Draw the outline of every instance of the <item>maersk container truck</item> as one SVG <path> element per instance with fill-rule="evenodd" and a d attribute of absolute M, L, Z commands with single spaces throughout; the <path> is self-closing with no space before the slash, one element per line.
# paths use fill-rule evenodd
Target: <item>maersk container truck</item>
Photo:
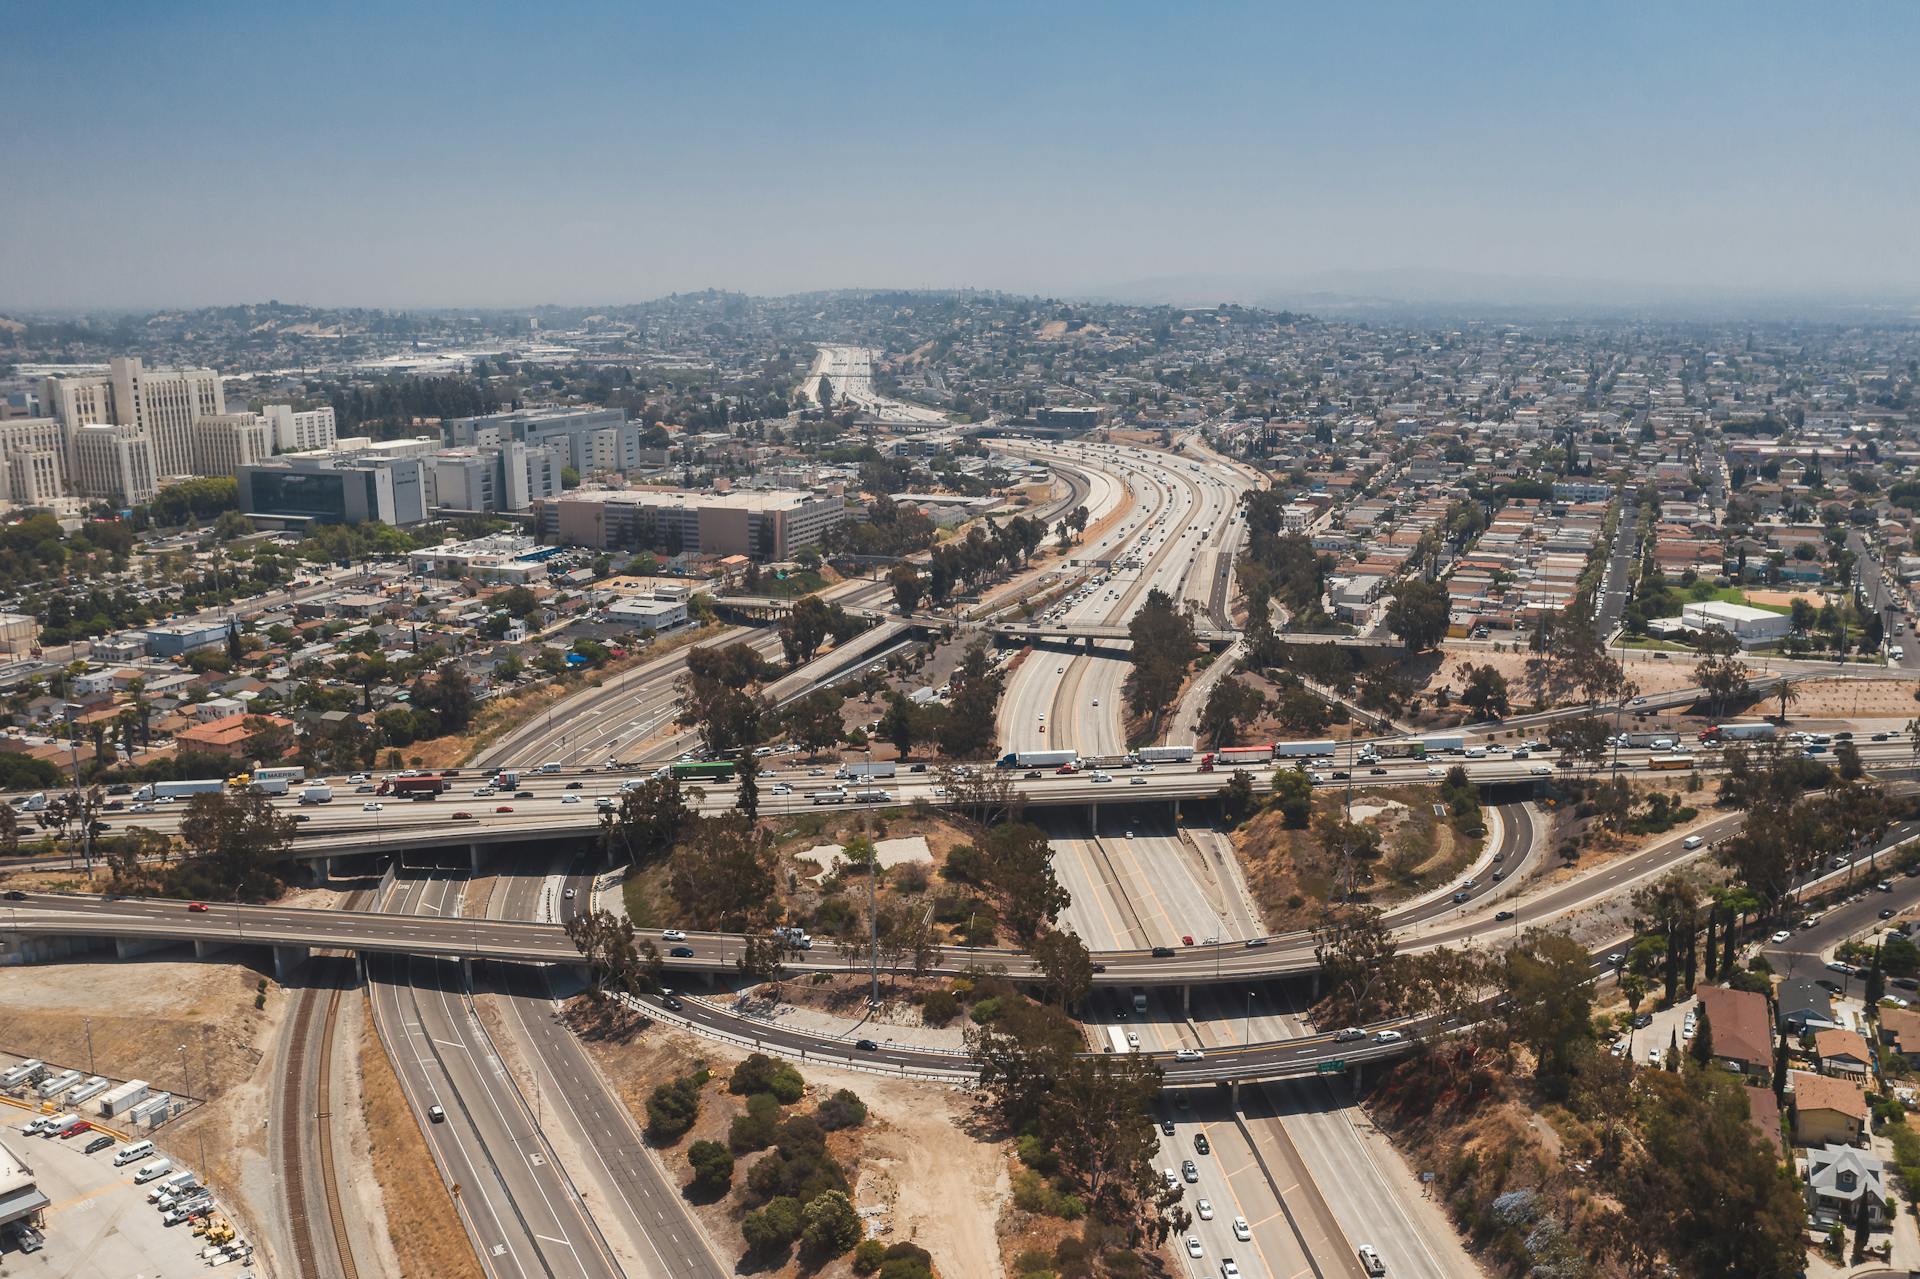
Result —
<path fill-rule="evenodd" d="M 1132 759 L 1137 763 L 1182 763 L 1191 761 L 1196 753 L 1192 746 L 1146 746 L 1132 753 Z"/>
<path fill-rule="evenodd" d="M 1714 725 L 1698 735 L 1701 742 L 1750 741 L 1771 741 L 1778 735 L 1775 724 L 1764 722 L 1741 722 Z"/>
<path fill-rule="evenodd" d="M 1012 752 L 1003 755 L 997 764 L 1001 768 L 1055 768 L 1065 765 L 1075 765 L 1080 760 L 1076 749 L 1043 750 Z"/>
<path fill-rule="evenodd" d="M 219 778 L 154 782 L 136 789 L 131 798 L 137 802 L 187 798 L 195 795 L 223 793 L 227 788 L 226 780 Z"/>

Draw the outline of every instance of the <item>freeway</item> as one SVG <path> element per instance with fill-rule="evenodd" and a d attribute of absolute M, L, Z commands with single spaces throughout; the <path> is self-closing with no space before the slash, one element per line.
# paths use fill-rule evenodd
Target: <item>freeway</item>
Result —
<path fill-rule="evenodd" d="M 376 957 L 367 966 L 375 1023 L 444 1180 L 453 1190 L 460 1216 L 483 1268 L 496 1279 L 529 1279 L 560 1274 L 613 1279 L 622 1273 L 540 1130 L 538 1122 L 497 1055 L 472 1006 L 467 980 L 459 961 L 423 955 Z M 452 876 L 432 874 L 396 882 L 389 906 L 400 916 L 458 917 L 464 884 Z M 443 1118 L 431 1118 L 430 1107 L 438 1107 Z"/>

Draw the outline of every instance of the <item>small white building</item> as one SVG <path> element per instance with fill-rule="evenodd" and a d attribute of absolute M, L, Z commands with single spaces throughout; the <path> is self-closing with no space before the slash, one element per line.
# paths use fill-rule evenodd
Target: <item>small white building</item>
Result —
<path fill-rule="evenodd" d="M 1703 631 L 1716 627 L 1726 630 L 1739 640 L 1744 648 L 1785 640 L 1791 630 L 1791 618 L 1787 615 L 1747 606 L 1716 601 L 1688 603 L 1683 608 L 1681 621 L 1688 630 Z"/>

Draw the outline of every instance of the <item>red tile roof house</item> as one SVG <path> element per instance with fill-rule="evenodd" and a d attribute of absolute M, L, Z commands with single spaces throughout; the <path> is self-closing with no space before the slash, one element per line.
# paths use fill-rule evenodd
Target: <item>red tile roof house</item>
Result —
<path fill-rule="evenodd" d="M 1698 991 L 1700 1008 L 1711 1029 L 1714 1061 L 1762 1086 L 1771 1084 L 1775 1055 L 1772 1021 L 1766 997 L 1758 993 L 1715 986 L 1702 986 Z"/>

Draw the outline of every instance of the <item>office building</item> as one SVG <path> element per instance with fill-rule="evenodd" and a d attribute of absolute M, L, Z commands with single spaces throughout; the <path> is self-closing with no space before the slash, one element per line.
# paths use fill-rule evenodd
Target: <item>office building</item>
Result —
<path fill-rule="evenodd" d="M 76 376 L 57 376 L 46 379 L 44 399 L 73 440 L 82 425 L 111 425 L 136 427 L 150 437 L 153 466 L 160 477 L 192 474 L 194 448 L 193 424 L 199 417 L 225 413 L 224 389 L 220 375 L 209 369 L 146 368 L 138 357 L 114 357 L 107 373 Z"/>
<path fill-rule="evenodd" d="M 745 554 L 765 560 L 785 560 L 802 547 L 820 543 L 826 531 L 848 518 L 844 499 L 801 491 L 765 491 L 706 494 L 660 490 L 580 491 L 534 502 L 536 530 L 543 541 L 605 549 L 665 548 L 670 554 L 688 551 L 714 555 Z"/>
<path fill-rule="evenodd" d="M 237 474 L 239 467 L 265 461 L 272 456 L 272 431 L 266 417 L 249 412 L 204 415 L 195 420 L 192 429 L 194 474 L 202 476 L 225 476 Z"/>
<path fill-rule="evenodd" d="M 331 405 L 308 410 L 295 410 L 291 405 L 264 405 L 260 415 L 268 421 L 272 434 L 273 452 L 286 453 L 333 449 L 337 438 L 335 414 Z"/>
<path fill-rule="evenodd" d="M 1744 648 L 1784 640 L 1791 631 L 1791 617 L 1786 614 L 1714 600 L 1683 605 L 1681 620 L 1686 628 L 1699 631 L 1720 627 L 1738 639 Z"/>
<path fill-rule="evenodd" d="M 526 511 L 535 500 L 559 496 L 562 491 L 562 468 L 551 451 L 514 442 L 487 449 L 471 448 L 444 450 L 425 460 L 429 476 L 429 502 L 432 509 L 456 512 Z"/>
<path fill-rule="evenodd" d="M 494 450 L 515 442 L 553 454 L 560 467 L 570 467 L 582 476 L 611 472 L 623 473 L 665 463 L 664 450 L 642 447 L 643 426 L 627 421 L 625 409 L 536 409 L 449 420 L 443 428 L 449 447 Z"/>
<path fill-rule="evenodd" d="M 401 527 L 422 521 L 427 515 L 425 467 L 420 460 L 343 454 L 283 458 L 257 465 L 242 465 L 238 470 L 240 510 L 247 515 L 289 527 L 318 523 L 361 523 L 375 520 Z"/>
<path fill-rule="evenodd" d="M 67 494 L 68 452 L 66 436 L 57 419 L 43 417 L 0 419 L 0 499 L 22 506 L 44 505 Z"/>
<path fill-rule="evenodd" d="M 159 469 L 152 436 L 145 428 L 130 424 L 83 424 L 70 432 L 74 487 L 81 495 L 108 499 L 128 508 L 148 501 L 158 492 Z"/>

